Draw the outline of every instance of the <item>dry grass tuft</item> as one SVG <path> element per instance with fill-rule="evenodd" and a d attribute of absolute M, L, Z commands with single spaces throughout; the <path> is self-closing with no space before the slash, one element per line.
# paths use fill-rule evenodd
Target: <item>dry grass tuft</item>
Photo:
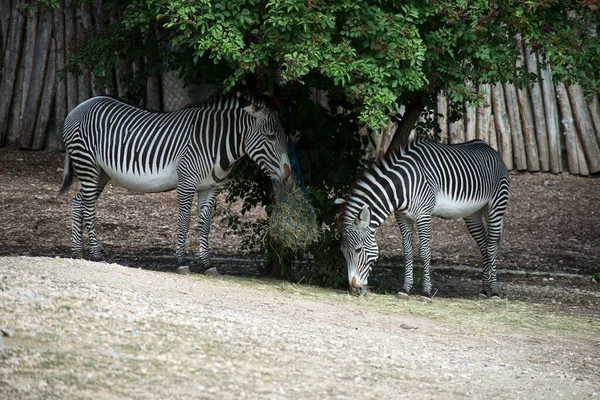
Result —
<path fill-rule="evenodd" d="M 288 190 L 279 196 L 275 203 L 271 206 L 268 221 L 268 234 L 273 242 L 285 248 L 297 251 L 306 249 L 320 238 L 321 234 L 320 228 L 317 222 L 316 215 L 310 204 L 304 191 L 299 184 L 294 183 L 289 186 Z"/>

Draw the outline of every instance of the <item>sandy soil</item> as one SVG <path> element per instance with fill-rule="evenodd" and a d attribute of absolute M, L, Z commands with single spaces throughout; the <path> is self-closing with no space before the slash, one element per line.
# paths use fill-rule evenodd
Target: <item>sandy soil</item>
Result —
<path fill-rule="evenodd" d="M 492 398 L 501 399 L 582 399 L 598 397 L 600 326 L 597 316 L 568 316 L 534 304 L 514 301 L 483 301 L 442 299 L 427 304 L 413 299 L 403 302 L 391 296 L 373 295 L 357 298 L 346 293 L 300 285 L 227 277 L 187 276 L 79 260 L 52 258 L 0 257 L 0 331 L 0 398 L 13 399 L 288 399 L 411 398 L 434 399 Z M 598 296 L 598 292 L 582 291 L 579 295 Z"/>
<path fill-rule="evenodd" d="M 504 299 L 497 302 L 472 300 L 481 278 L 471 271 L 435 271 L 440 292 L 431 305 L 412 299 L 406 302 L 382 294 L 356 298 L 347 293 L 294 284 L 233 277 L 182 276 L 165 271 L 172 270 L 176 230 L 175 193 L 138 195 L 110 185 L 100 199 L 97 228 L 108 264 L 66 259 L 70 254 L 70 201 L 77 185 L 66 196 L 57 196 L 63 158 L 56 154 L 0 150 L 0 398 L 20 399 L 77 398 L 201 399 L 376 398 L 593 398 L 598 396 L 597 378 L 600 374 L 600 285 L 592 281 L 591 274 L 600 271 L 600 180 L 566 175 L 513 174 L 511 199 L 499 267 L 533 273 L 552 272 L 551 276 L 500 275 Z M 478 265 L 479 256 L 462 222 L 436 220 L 433 229 L 433 265 Z M 220 268 L 235 264 L 231 256 L 253 256 L 240 250 L 241 241 L 216 217 L 211 236 L 214 255 L 222 258 Z M 401 256 L 399 231 L 389 220 L 378 234 L 384 256 Z M 235 273 L 247 275 L 260 274 L 260 264 L 239 264 Z M 189 250 L 197 248 L 196 233 L 190 233 Z M 254 210 L 247 218 L 260 218 L 263 210 Z M 573 278 L 558 277 L 557 272 L 581 275 Z"/>

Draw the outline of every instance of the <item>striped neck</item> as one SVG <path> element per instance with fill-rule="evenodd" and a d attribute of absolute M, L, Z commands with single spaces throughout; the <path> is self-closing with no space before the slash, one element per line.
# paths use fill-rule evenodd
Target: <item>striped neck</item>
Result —
<path fill-rule="evenodd" d="M 385 157 L 380 164 L 375 164 L 361 175 L 357 180 L 351 189 L 342 216 L 342 223 L 344 229 L 352 225 L 365 205 L 368 206 L 371 212 L 371 220 L 368 228 L 375 231 L 399 205 L 404 201 L 397 189 L 398 176 L 391 171 L 389 165 L 389 158 Z"/>

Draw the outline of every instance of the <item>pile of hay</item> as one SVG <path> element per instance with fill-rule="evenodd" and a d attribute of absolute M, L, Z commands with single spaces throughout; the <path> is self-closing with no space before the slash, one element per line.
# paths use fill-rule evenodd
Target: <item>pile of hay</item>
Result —
<path fill-rule="evenodd" d="M 293 182 L 285 192 L 279 195 L 274 205 L 270 206 L 268 222 L 268 233 L 271 240 L 282 247 L 296 251 L 304 250 L 319 239 L 321 235 L 321 230 L 317 222 L 316 216 L 312 208 L 304 190 L 299 184 Z"/>

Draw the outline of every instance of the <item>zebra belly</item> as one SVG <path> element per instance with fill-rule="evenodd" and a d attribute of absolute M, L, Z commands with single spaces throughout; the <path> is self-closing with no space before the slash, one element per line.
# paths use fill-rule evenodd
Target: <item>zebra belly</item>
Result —
<path fill-rule="evenodd" d="M 456 219 L 463 218 L 474 214 L 482 209 L 487 203 L 487 201 L 464 201 L 457 200 L 445 195 L 438 195 L 436 199 L 436 203 L 433 210 L 432 215 L 443 218 Z"/>
<path fill-rule="evenodd" d="M 157 171 L 136 173 L 132 171 L 121 171 L 113 169 L 105 165 L 99 164 L 108 176 L 118 185 L 136 192 L 149 193 L 162 192 L 172 190 L 177 187 L 177 163 L 173 162 L 162 169 Z"/>

